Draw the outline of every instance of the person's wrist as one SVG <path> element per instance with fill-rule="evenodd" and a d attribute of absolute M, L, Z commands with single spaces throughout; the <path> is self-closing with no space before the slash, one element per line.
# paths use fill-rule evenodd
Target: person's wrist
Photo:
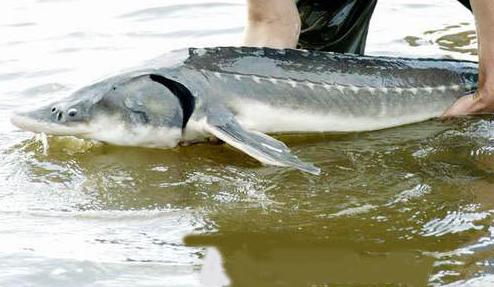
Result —
<path fill-rule="evenodd" d="M 300 17 L 297 8 L 292 0 L 286 0 L 270 1 L 264 2 L 260 0 L 252 0 L 248 2 L 249 8 L 248 19 L 244 39 L 244 45 L 248 46 L 280 48 L 295 48 L 297 44 L 301 26 Z"/>
<path fill-rule="evenodd" d="M 252 0 L 248 2 L 249 7 L 248 12 L 248 23 L 255 25 L 287 25 L 296 24 L 301 21 L 296 4 L 291 0 L 272 0 L 265 2 L 262 0 Z"/>
<path fill-rule="evenodd" d="M 483 85 L 480 86 L 476 94 L 475 94 L 473 99 L 475 103 L 475 108 L 474 113 L 494 113 L 494 82 L 490 81 L 486 81 Z"/>

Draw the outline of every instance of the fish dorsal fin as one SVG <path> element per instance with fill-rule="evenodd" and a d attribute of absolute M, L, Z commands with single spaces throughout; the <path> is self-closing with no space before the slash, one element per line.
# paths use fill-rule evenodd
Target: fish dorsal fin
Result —
<path fill-rule="evenodd" d="M 260 132 L 245 130 L 235 118 L 233 114 L 226 109 L 218 107 L 213 109 L 208 110 L 206 129 L 207 131 L 228 144 L 256 159 L 262 163 L 268 165 L 291 167 L 316 175 L 320 174 L 320 169 L 311 164 L 301 161 L 297 156 L 293 155 L 287 146 L 282 142 Z"/>

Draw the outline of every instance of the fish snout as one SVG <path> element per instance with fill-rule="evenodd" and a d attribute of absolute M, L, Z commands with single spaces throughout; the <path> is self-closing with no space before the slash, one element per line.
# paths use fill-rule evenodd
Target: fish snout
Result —
<path fill-rule="evenodd" d="M 15 126 L 23 130 L 30 131 L 36 133 L 44 133 L 52 135 L 69 136 L 83 136 L 91 132 L 90 128 L 87 124 L 80 122 L 71 122 L 69 114 L 74 114 L 70 110 L 66 112 L 59 108 L 51 107 L 40 109 L 27 112 L 19 111 L 12 114 L 9 121 Z"/>
<path fill-rule="evenodd" d="M 50 109 L 45 108 L 41 109 L 19 110 L 13 112 L 10 117 L 10 122 L 15 126 L 24 130 L 35 131 L 36 133 L 35 127 L 41 123 L 46 123 L 55 122 L 58 116 L 57 114 L 58 110 L 53 109 L 53 107 L 48 108 Z"/>

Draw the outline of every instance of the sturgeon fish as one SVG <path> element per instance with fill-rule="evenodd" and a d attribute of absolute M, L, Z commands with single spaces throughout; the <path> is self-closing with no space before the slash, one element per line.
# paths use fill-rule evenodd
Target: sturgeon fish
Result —
<path fill-rule="evenodd" d="M 174 147 L 181 143 L 200 141 L 213 136 L 267 165 L 291 167 L 313 174 L 320 174 L 320 169 L 292 154 L 286 145 L 266 134 L 317 132 L 353 132 L 383 129 L 427 120 L 439 116 L 460 97 L 477 89 L 477 62 L 442 59 L 421 59 L 363 56 L 303 50 L 242 47 L 216 47 L 212 48 L 192 48 L 175 51 L 149 63 L 146 67 L 105 79 L 78 90 L 65 99 L 30 111 L 14 113 L 10 121 L 19 128 L 33 132 L 92 139 L 112 144 L 161 148 Z"/>

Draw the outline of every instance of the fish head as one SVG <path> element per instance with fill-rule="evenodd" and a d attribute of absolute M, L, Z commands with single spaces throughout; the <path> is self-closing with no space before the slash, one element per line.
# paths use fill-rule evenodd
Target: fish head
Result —
<path fill-rule="evenodd" d="M 16 126 L 22 129 L 37 133 L 45 133 L 50 135 L 71 136 L 82 138 L 99 140 L 116 144 L 127 145 L 168 145 L 172 146 L 178 142 L 185 123 L 184 118 L 189 117 L 190 113 L 182 100 L 182 92 L 175 82 L 170 81 L 162 77 L 147 74 L 143 75 L 122 77 L 105 80 L 76 91 L 67 98 L 29 111 L 17 112 L 11 117 L 11 122 Z M 164 144 L 162 139 L 155 138 L 159 135 L 163 138 L 174 138 Z"/>
<path fill-rule="evenodd" d="M 11 123 L 22 129 L 37 133 L 44 133 L 52 135 L 69 136 L 81 136 L 89 132 L 89 124 L 93 116 L 93 106 L 95 98 L 83 96 L 81 91 L 77 91 L 70 96 L 61 100 L 40 106 L 30 110 L 16 111 L 11 117 Z"/>

